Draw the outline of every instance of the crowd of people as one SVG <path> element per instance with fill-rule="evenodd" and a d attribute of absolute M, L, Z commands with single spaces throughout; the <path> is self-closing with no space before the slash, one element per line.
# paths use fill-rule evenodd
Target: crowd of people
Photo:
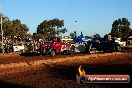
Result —
<path fill-rule="evenodd" d="M 3 53 L 1 52 L 6 53 L 14 52 L 18 50 L 19 51 L 19 52 L 28 51 L 34 51 L 38 49 L 39 47 L 39 41 L 32 40 L 26 39 L 22 39 L 20 38 L 14 39 L 7 38 L 3 40 L 3 44 L 1 41 L 0 44 L 0 53 Z M 16 48 L 20 48 L 18 47 L 23 46 L 24 46 L 24 49 L 18 49 Z M 17 49 L 17 50 L 16 50 L 14 49 Z"/>

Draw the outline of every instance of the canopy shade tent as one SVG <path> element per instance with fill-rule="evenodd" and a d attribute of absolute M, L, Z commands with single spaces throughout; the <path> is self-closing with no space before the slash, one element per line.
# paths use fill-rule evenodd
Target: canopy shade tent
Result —
<path fill-rule="evenodd" d="M 131 36 L 129 37 L 128 38 L 128 39 L 132 39 L 132 36 Z"/>
<path fill-rule="evenodd" d="M 132 44 L 132 36 L 131 36 L 129 38 L 128 36 L 127 42 L 128 40 L 128 44 Z"/>

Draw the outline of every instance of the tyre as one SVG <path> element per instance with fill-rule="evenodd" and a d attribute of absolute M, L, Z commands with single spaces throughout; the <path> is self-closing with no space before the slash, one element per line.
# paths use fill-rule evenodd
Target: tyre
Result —
<path fill-rule="evenodd" d="M 70 53 L 68 52 L 70 51 L 67 50 L 63 51 L 64 56 L 65 55 L 68 55 Z"/>
<path fill-rule="evenodd" d="M 85 51 L 86 53 L 90 53 L 91 46 L 89 44 L 85 44 Z"/>
<path fill-rule="evenodd" d="M 56 55 L 56 54 L 55 50 L 51 50 L 50 55 L 52 57 Z"/>
<path fill-rule="evenodd" d="M 73 44 L 70 49 L 69 54 L 74 54 L 75 52 L 75 46 Z"/>
<path fill-rule="evenodd" d="M 120 51 L 121 49 L 121 48 L 118 44 L 116 47 L 116 51 Z"/>

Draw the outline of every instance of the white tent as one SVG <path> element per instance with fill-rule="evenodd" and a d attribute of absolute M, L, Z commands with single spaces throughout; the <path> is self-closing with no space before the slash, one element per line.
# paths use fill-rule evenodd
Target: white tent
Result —
<path fill-rule="evenodd" d="M 131 36 L 129 37 L 128 38 L 128 44 L 132 44 L 132 36 Z"/>
<path fill-rule="evenodd" d="M 132 39 L 132 36 L 131 36 L 129 37 L 128 38 L 128 39 Z"/>

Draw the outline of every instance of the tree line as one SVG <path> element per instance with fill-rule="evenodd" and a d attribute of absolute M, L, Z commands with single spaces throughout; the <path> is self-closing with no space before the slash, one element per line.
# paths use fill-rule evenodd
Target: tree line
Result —
<path fill-rule="evenodd" d="M 18 19 L 12 20 L 12 21 L 7 17 L 6 16 L 2 16 L 2 22 L 3 20 L 2 25 L 3 23 L 2 27 L 3 31 L 3 35 L 5 38 L 8 37 L 15 38 L 13 37 L 18 37 L 18 36 L 22 38 L 25 38 L 27 35 L 27 31 L 28 33 L 29 29 L 26 24 L 20 23 L 22 22 Z M 0 17 L 2 15 L 1 13 Z"/>
<path fill-rule="evenodd" d="M 37 29 L 37 33 L 34 34 L 36 35 L 34 35 L 36 39 L 38 39 L 43 36 L 44 37 L 50 36 L 53 35 L 58 35 L 63 34 L 68 31 L 64 26 L 64 20 L 61 20 L 57 18 L 56 18 L 49 20 L 45 20 L 41 23 L 38 25 Z"/>
<path fill-rule="evenodd" d="M 108 34 L 110 34 L 114 37 L 118 37 L 124 39 L 131 35 L 132 35 L 132 29 L 130 27 L 130 23 L 132 22 L 128 22 L 130 21 L 126 18 L 120 18 L 116 20 L 112 23 L 112 28 L 110 33 Z"/>
<path fill-rule="evenodd" d="M 61 19 L 56 18 L 49 20 L 45 20 L 40 23 L 37 27 L 36 29 L 36 33 L 33 33 L 33 35 L 28 34 L 29 28 L 27 25 L 22 23 L 19 19 L 11 20 L 7 17 L 6 16 L 2 16 L 3 22 L 3 29 L 4 37 L 9 36 L 12 38 L 16 37 L 17 36 L 21 37 L 22 38 L 27 38 L 25 37 L 29 36 L 37 40 L 41 38 L 42 38 L 53 35 L 58 35 L 66 33 L 68 31 L 67 28 L 64 27 L 64 20 L 59 20 Z M 120 18 L 116 20 L 112 23 L 112 28 L 110 33 L 107 33 L 113 36 L 111 37 L 115 37 L 126 38 L 131 35 L 132 35 L 132 29 L 130 27 L 130 23 L 128 19 L 126 18 Z M 70 37 L 71 35 L 73 39 L 74 35 L 75 37 L 74 33 L 70 33 Z M 99 33 L 98 35 L 97 33 L 96 35 L 100 37 Z M 2 15 L 1 13 L 0 16 Z"/>

